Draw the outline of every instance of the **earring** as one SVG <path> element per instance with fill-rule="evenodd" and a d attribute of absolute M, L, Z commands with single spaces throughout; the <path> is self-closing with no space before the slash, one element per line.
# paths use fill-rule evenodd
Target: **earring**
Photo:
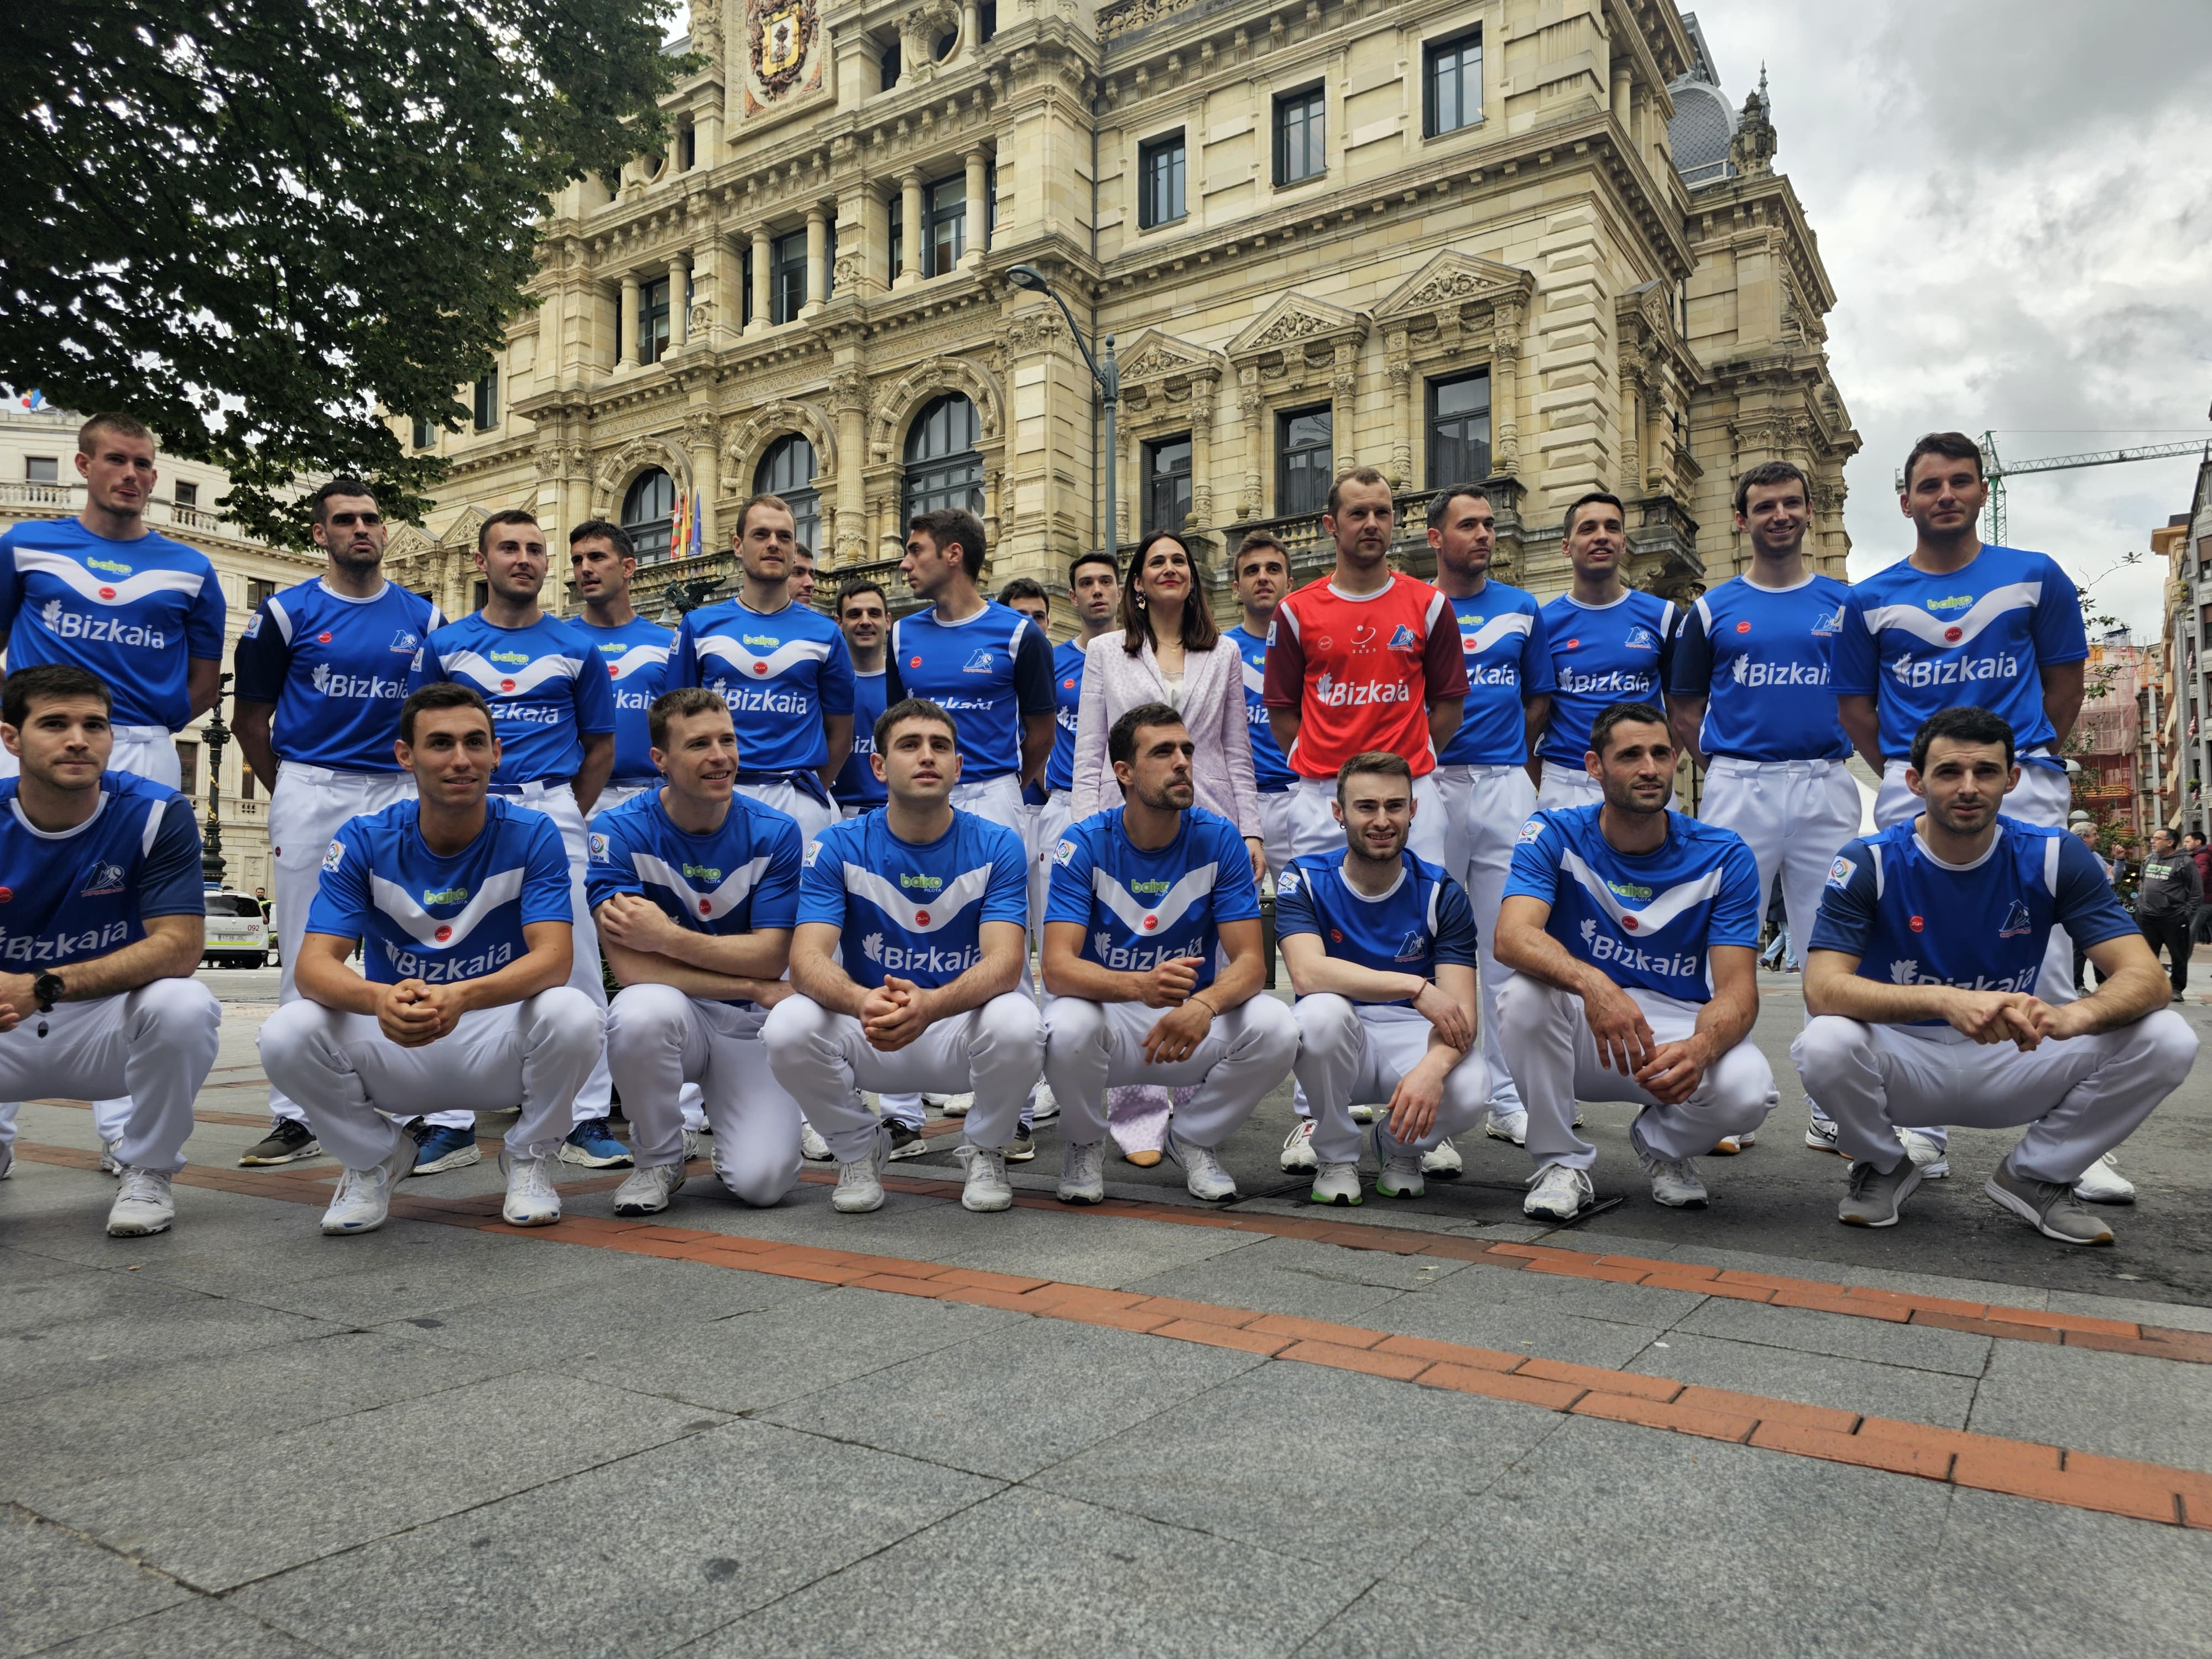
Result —
<path fill-rule="evenodd" d="M 1147 600 L 1146 596 L 1140 592 L 1136 598 L 1135 602 L 1136 607 L 1140 611 L 1147 609 Z"/>

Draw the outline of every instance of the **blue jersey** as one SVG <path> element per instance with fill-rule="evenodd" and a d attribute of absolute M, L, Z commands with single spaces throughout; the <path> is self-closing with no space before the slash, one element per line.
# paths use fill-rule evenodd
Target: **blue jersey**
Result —
<path fill-rule="evenodd" d="M 1015 830 L 956 809 L 951 828 L 933 842 L 914 845 L 891 833 L 886 811 L 875 811 L 831 825 L 805 849 L 798 924 L 824 923 L 842 929 L 844 969 L 856 984 L 873 989 L 890 974 L 927 988 L 949 983 L 981 961 L 980 928 L 987 921 L 1028 925 L 1027 854 Z"/>
<path fill-rule="evenodd" d="M 1859 977 L 1903 985 L 1942 985 L 1978 991 L 2033 992 L 2053 925 L 2063 925 L 2079 950 L 2138 931 L 2118 899 L 2094 852 L 2069 832 L 2035 826 L 2001 814 L 1990 852 L 1970 868 L 1937 861 L 1916 834 L 1917 817 L 1844 845 L 1832 865 L 1808 948 L 1856 956 Z M 1942 1027 L 1936 1018 L 1917 1024 Z"/>
<path fill-rule="evenodd" d="M 1503 896 L 1532 896 L 1551 906 L 1546 930 L 1573 957 L 1596 967 L 1618 986 L 1644 988 L 1688 1003 L 1711 1000 L 1709 951 L 1715 946 L 1756 947 L 1764 903 L 1755 859 L 1737 834 L 1668 811 L 1667 840 L 1651 854 L 1626 855 L 1613 848 L 1601 832 L 1599 805 L 1539 811 L 1522 827 Z"/>
<path fill-rule="evenodd" d="M 884 805 L 889 798 L 885 784 L 876 777 L 870 761 L 875 751 L 873 727 L 887 706 L 885 696 L 886 674 L 879 670 L 873 673 L 854 672 L 854 728 L 851 751 L 834 785 L 832 794 L 840 805 L 865 809 Z"/>
<path fill-rule="evenodd" d="M 239 702 L 273 706 L 271 746 L 282 760 L 343 771 L 391 774 L 399 770 L 393 751 L 400 704 L 407 693 L 410 666 L 425 636 L 444 623 L 432 602 L 388 580 L 374 598 L 355 599 L 337 593 L 319 577 L 265 599 L 246 623 L 234 653 L 234 693 Z"/>
<path fill-rule="evenodd" d="M 1542 606 L 1541 618 L 1547 633 L 1554 680 L 1548 725 L 1539 745 L 1542 757 L 1580 770 L 1596 715 L 1615 702 L 1658 700 L 1662 653 L 1674 624 L 1677 611 L 1672 603 L 1646 591 L 1631 589 L 1607 607 L 1590 608 L 1564 593 Z"/>
<path fill-rule="evenodd" d="M 1043 779 L 1048 790 L 1072 791 L 1073 757 L 1083 680 L 1087 654 L 1084 643 L 1070 639 L 1054 648 L 1053 659 L 1055 733 L 1053 750 Z"/>
<path fill-rule="evenodd" d="M 91 818 L 71 830 L 52 833 L 36 831 L 22 817 L 17 802 L 20 778 L 0 779 L 0 968 L 11 974 L 32 974 L 108 954 L 146 937 L 144 919 L 171 915 L 204 915 L 205 908 L 200 842 L 190 802 L 167 787 L 133 774 L 110 772 L 102 776 L 100 799 Z"/>
<path fill-rule="evenodd" d="M 574 618 L 570 624 L 595 646 L 606 668 L 615 706 L 615 758 L 609 782 L 617 784 L 659 783 L 661 775 L 651 759 L 649 708 L 664 690 L 673 634 L 659 624 L 640 617 L 614 628 L 600 628 Z"/>
<path fill-rule="evenodd" d="M 658 787 L 592 819 L 589 833 L 588 902 L 594 908 L 620 893 L 646 896 L 679 925 L 701 933 L 724 936 L 795 927 L 803 840 L 795 819 L 741 794 L 734 795 L 721 828 L 696 836 L 672 823 L 662 805 Z M 750 1006 L 746 1000 L 730 1000 L 737 1006 Z"/>
<path fill-rule="evenodd" d="M 1469 685 L 1461 723 L 1437 763 L 1485 766 L 1523 764 L 1528 761 L 1524 703 L 1554 690 L 1554 673 L 1544 612 L 1531 593 L 1492 579 L 1477 595 L 1449 599 L 1458 627 Z"/>
<path fill-rule="evenodd" d="M 1333 850 L 1297 858 L 1276 883 L 1278 938 L 1304 933 L 1319 936 L 1326 953 L 1380 971 L 1411 974 L 1433 981 L 1437 963 L 1454 963 L 1474 969 L 1478 964 L 1478 935 L 1470 902 L 1463 888 L 1441 868 L 1401 850 L 1400 875 L 1388 892 L 1372 898 L 1353 887 L 1342 873 L 1348 852 Z M 1411 998 L 1389 1006 L 1410 1006 Z"/>
<path fill-rule="evenodd" d="M 221 660 L 224 644 L 226 606 L 211 562 L 198 550 L 150 531 L 133 541 L 117 541 L 96 535 L 74 519 L 21 522 L 0 535 L 0 632 L 10 671 L 52 663 L 86 668 L 108 686 L 115 725 L 181 730 L 191 718 L 188 690 L 189 659 Z"/>
<path fill-rule="evenodd" d="M 672 659 L 668 687 L 702 685 L 721 692 L 732 710 L 742 775 L 782 777 L 814 771 L 827 763 L 824 718 L 854 714 L 855 685 L 848 648 L 837 624 L 811 608 L 794 602 L 773 613 L 757 612 L 734 599 L 686 613 Z"/>
<path fill-rule="evenodd" d="M 406 799 L 375 814 L 356 817 L 341 827 L 323 860 L 318 890 L 307 920 L 307 933 L 363 940 L 363 975 L 372 983 L 461 981 L 493 975 L 527 953 L 523 927 L 538 922 L 572 922 L 568 864 L 558 826 L 544 814 L 492 796 L 487 800 L 485 827 L 468 846 L 450 857 L 433 854 L 419 830 L 419 801 Z"/>
<path fill-rule="evenodd" d="M 1901 559 L 1851 587 L 1834 653 L 1833 688 L 1838 695 L 1873 696 L 1877 705 L 1882 755 L 1889 761 L 1907 757 L 1917 728 L 1934 713 L 1955 706 L 1983 706 L 2009 721 L 2020 751 L 2055 745 L 2055 732 L 2044 708 L 2039 669 L 2086 659 L 2087 647 L 2075 585 L 2046 554 L 1985 544 L 1965 569 L 1948 574 L 1929 575 Z M 2063 760 L 2044 755 L 2028 762 L 2061 769 Z"/>
<path fill-rule="evenodd" d="M 1070 826 L 1054 849 L 1045 921 L 1076 923 L 1085 929 L 1083 957 L 1111 970 L 1144 972 L 1171 958 L 1199 958 L 1197 989 L 1212 982 L 1220 923 L 1259 918 L 1259 898 L 1244 842 L 1234 823 L 1202 808 L 1188 809 L 1176 839 L 1157 851 L 1137 848 L 1123 828 L 1123 808 L 1106 809 Z"/>
<path fill-rule="evenodd" d="M 1847 758 L 1851 749 L 1837 713 L 1831 659 L 1849 595 L 1848 585 L 1826 575 L 1812 574 L 1784 591 L 1759 586 L 1738 575 L 1701 597 L 1687 611 L 1672 651 L 1667 690 L 1675 696 L 1708 699 L 1698 744 L 1705 754 L 1763 762 Z"/>
<path fill-rule="evenodd" d="M 887 696 L 894 702 L 913 696 L 933 700 L 954 717 L 962 760 L 961 782 L 970 784 L 1020 772 L 1024 717 L 1054 713 L 1053 653 L 1042 632 L 1018 611 L 988 602 L 982 610 L 955 624 L 941 621 L 933 605 L 893 623 L 889 651 Z"/>
<path fill-rule="evenodd" d="M 1267 636 L 1250 635 L 1241 624 L 1228 634 L 1240 652 L 1250 747 L 1258 793 L 1279 793 L 1288 790 L 1297 781 L 1297 775 L 1288 766 L 1269 725 L 1264 698 Z"/>
<path fill-rule="evenodd" d="M 409 678 L 410 691 L 427 683 L 450 680 L 478 690 L 491 708 L 502 754 L 493 787 L 505 788 L 544 781 L 572 781 L 582 766 L 584 735 L 611 733 L 617 726 L 613 695 L 592 641 L 568 623 L 548 616 L 522 629 L 507 629 L 487 623 L 478 613 L 433 631 L 417 654 Z"/>

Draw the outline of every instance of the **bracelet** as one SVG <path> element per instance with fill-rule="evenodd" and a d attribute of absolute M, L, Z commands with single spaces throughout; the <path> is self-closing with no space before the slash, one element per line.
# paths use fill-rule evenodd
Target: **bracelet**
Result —
<path fill-rule="evenodd" d="M 1211 1018 L 1219 1018 L 1219 1011 L 1212 1004 L 1205 1001 L 1203 996 L 1194 994 L 1186 1000 L 1195 1002 L 1206 1008 Z"/>

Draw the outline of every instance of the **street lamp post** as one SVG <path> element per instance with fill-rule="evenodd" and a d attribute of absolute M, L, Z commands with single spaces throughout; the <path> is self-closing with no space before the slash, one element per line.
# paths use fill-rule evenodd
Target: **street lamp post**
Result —
<path fill-rule="evenodd" d="M 1118 445 L 1116 432 L 1119 377 L 1115 349 L 1115 337 L 1109 334 L 1103 338 L 1103 362 L 1094 356 L 1066 302 L 1039 269 L 1030 264 L 1018 264 L 1007 269 L 1006 277 L 1014 287 L 1046 295 L 1059 306 L 1095 382 L 1103 403 L 1105 450 L 1104 490 L 1104 550 L 1118 565 L 1117 488 Z"/>
<path fill-rule="evenodd" d="M 202 863 L 204 884 L 220 890 L 227 871 L 222 854 L 220 822 L 221 758 L 232 734 L 222 718 L 222 697 L 233 676 L 226 672 L 219 676 L 218 697 L 202 734 L 209 751 L 208 800 Z"/>

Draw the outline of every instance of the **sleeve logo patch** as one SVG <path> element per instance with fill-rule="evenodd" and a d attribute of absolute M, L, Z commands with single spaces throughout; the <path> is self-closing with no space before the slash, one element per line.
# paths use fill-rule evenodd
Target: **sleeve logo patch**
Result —
<path fill-rule="evenodd" d="M 1544 830 L 1544 820 L 1540 816 L 1530 817 L 1522 826 L 1517 839 L 1520 843 L 1533 842 L 1539 838 Z"/>
<path fill-rule="evenodd" d="M 1849 858 L 1840 854 L 1834 860 L 1828 875 L 1826 885 L 1839 889 L 1847 888 L 1856 867 Z"/>
<path fill-rule="evenodd" d="M 1294 868 L 1284 872 L 1276 883 L 1276 891 L 1279 897 L 1296 894 L 1302 880 L 1297 871 Z"/>
<path fill-rule="evenodd" d="M 334 872 L 338 870 L 343 861 L 344 849 L 343 843 L 333 840 L 321 862 L 321 869 L 325 872 Z"/>
<path fill-rule="evenodd" d="M 608 841 L 604 834 L 594 832 L 588 836 L 591 858 L 605 862 L 608 857 Z"/>
<path fill-rule="evenodd" d="M 1054 859 L 1055 863 L 1061 866 L 1071 864 L 1077 850 L 1075 843 L 1071 840 L 1063 839 L 1058 842 L 1054 849 Z"/>
<path fill-rule="evenodd" d="M 263 618 L 263 612 L 256 611 L 247 622 L 242 632 L 241 638 L 251 639 L 258 637 Z"/>
<path fill-rule="evenodd" d="M 803 866 L 811 868 L 816 864 L 820 850 L 819 840 L 807 842 L 803 852 Z"/>

